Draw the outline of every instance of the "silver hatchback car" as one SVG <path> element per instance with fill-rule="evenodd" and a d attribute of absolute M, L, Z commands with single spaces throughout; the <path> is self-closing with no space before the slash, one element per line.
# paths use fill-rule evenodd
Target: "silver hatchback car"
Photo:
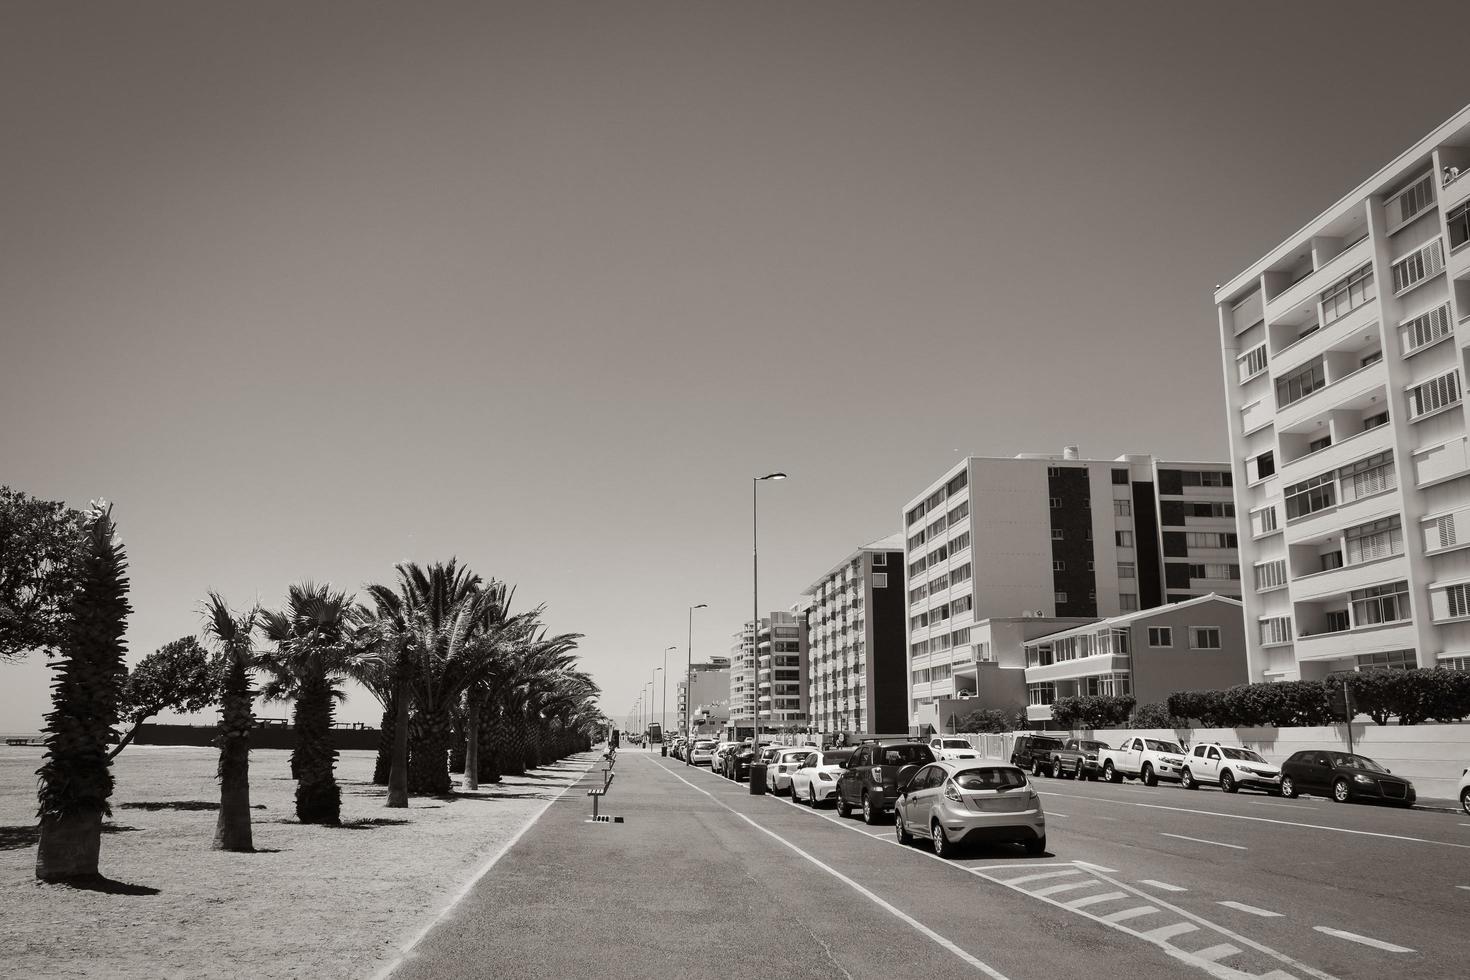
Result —
<path fill-rule="evenodd" d="M 936 856 L 947 857 L 960 845 L 983 841 L 1022 843 L 1029 853 L 1039 855 L 1046 851 L 1045 817 L 1039 797 L 1020 768 L 1006 763 L 978 762 L 974 760 L 944 760 L 920 767 L 902 787 L 895 808 L 895 826 L 899 843 L 909 845 L 916 836 L 931 839 Z"/>

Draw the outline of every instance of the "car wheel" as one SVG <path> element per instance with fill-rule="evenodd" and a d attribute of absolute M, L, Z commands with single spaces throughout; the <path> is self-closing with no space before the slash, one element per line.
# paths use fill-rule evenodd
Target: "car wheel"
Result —
<path fill-rule="evenodd" d="M 1298 794 L 1293 779 L 1289 776 L 1283 776 L 1281 780 L 1280 789 L 1280 794 L 1283 798 L 1292 799 L 1296 798 Z"/>
<path fill-rule="evenodd" d="M 1461 792 L 1460 797 L 1461 806 L 1467 815 L 1470 815 L 1470 788 L 1467 788 Z"/>
<path fill-rule="evenodd" d="M 1351 799 L 1351 787 L 1346 779 L 1337 779 L 1333 785 L 1333 797 L 1336 802 L 1343 803 L 1348 803 Z"/>
<path fill-rule="evenodd" d="M 1060 780 L 1063 775 L 1063 769 L 1061 761 L 1058 759 L 1053 760 L 1051 775 L 1054 778 Z"/>
<path fill-rule="evenodd" d="M 1233 775 L 1229 770 L 1225 770 L 1221 774 L 1220 780 L 1221 788 L 1225 793 L 1233 793 L 1237 792 L 1239 788 Z"/>
<path fill-rule="evenodd" d="M 837 795 L 837 805 L 839 816 L 845 819 L 850 817 L 852 812 L 852 808 L 839 788 Z"/>
<path fill-rule="evenodd" d="M 1031 774 L 1038 777 L 1042 774 L 1041 769 L 1041 763 L 1037 760 L 1033 760 L 1031 767 Z"/>
<path fill-rule="evenodd" d="M 900 814 L 896 814 L 895 825 L 898 843 L 902 846 L 910 846 L 913 842 L 913 837 L 908 831 Z"/>
<path fill-rule="evenodd" d="M 935 855 L 942 858 L 950 858 L 953 848 L 945 833 L 943 826 L 936 820 L 931 826 L 931 830 L 933 849 Z"/>
<path fill-rule="evenodd" d="M 818 808 L 819 804 L 815 792 L 814 785 L 809 785 L 809 793 L 808 802 L 810 807 L 814 810 Z"/>
<path fill-rule="evenodd" d="M 1181 773 L 1181 785 L 1188 790 L 1194 790 L 1198 789 L 1198 784 L 1194 779 L 1190 770 L 1186 767 Z"/>
<path fill-rule="evenodd" d="M 1107 761 L 1104 767 L 1104 777 L 1108 782 L 1113 783 L 1121 782 L 1121 779 L 1115 767 L 1111 761 Z"/>
<path fill-rule="evenodd" d="M 1026 841 L 1024 846 L 1029 855 L 1039 856 L 1044 854 L 1046 850 L 1047 840 L 1044 834 L 1041 838 Z"/>
<path fill-rule="evenodd" d="M 1157 785 L 1158 780 L 1151 763 L 1145 763 L 1141 772 L 1142 780 L 1146 786 L 1152 787 Z"/>
<path fill-rule="evenodd" d="M 870 795 L 866 791 L 863 795 L 861 803 L 864 823 L 871 825 L 876 825 L 879 821 L 879 811 L 874 808 Z"/>

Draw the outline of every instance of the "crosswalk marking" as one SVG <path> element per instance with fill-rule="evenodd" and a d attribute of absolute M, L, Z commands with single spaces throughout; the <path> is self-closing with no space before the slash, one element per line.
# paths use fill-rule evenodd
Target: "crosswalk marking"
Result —
<path fill-rule="evenodd" d="M 1081 873 L 1077 868 L 1070 868 L 1065 870 L 1027 875 L 1005 880 L 1004 885 L 1015 886 L 1035 881 L 1054 878 L 1071 876 Z"/>
<path fill-rule="evenodd" d="M 1146 931 L 1141 934 L 1146 938 L 1161 942 L 1165 942 L 1177 936 L 1199 930 L 1197 926 L 1188 922 L 1178 922 Z"/>
<path fill-rule="evenodd" d="M 1216 962 L 1226 957 L 1239 953 L 1240 949 L 1232 944 L 1223 943 L 1196 951 L 1193 955 L 1209 962 Z"/>
<path fill-rule="evenodd" d="M 1116 924 L 1135 918 L 1158 912 L 1157 907 L 1150 905 L 1143 905 L 1101 917 L 1104 921 Z"/>
<path fill-rule="evenodd" d="M 1272 911 L 1233 901 L 1222 901 L 1217 903 L 1222 906 L 1262 917 L 1282 917 L 1282 913 Z"/>
<path fill-rule="evenodd" d="M 1382 950 L 1397 953 L 1411 953 L 1415 950 L 1372 938 L 1344 931 L 1316 925 L 1315 930 L 1325 934 Z"/>
<path fill-rule="evenodd" d="M 1164 891 L 1173 892 L 1184 892 L 1188 890 L 1186 888 L 1155 880 L 1149 879 L 1140 880 L 1140 884 L 1147 885 Z"/>
<path fill-rule="evenodd" d="M 1078 889 L 1094 887 L 1098 884 L 1095 880 L 1086 880 L 1079 882 L 1071 882 L 1059 884 L 1036 890 L 1030 893 L 1038 897 L 1044 897 Z"/>
<path fill-rule="evenodd" d="M 1115 891 L 1083 897 L 1064 903 L 1068 909 L 1079 909 L 1109 901 L 1128 897 L 1126 893 L 1119 891 Z"/>

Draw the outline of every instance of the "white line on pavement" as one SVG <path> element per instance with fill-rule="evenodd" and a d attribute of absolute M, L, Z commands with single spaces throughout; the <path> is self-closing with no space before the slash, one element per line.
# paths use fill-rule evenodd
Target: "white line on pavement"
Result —
<path fill-rule="evenodd" d="M 1470 886 L 1464 885 L 1460 885 L 1456 888 L 1462 890 L 1470 891 Z"/>
<path fill-rule="evenodd" d="M 1119 873 L 1117 869 L 1114 869 L 1089 862 L 1079 860 L 1072 863 L 1086 870 L 1090 870 L 1107 874 L 1114 874 Z"/>
<path fill-rule="evenodd" d="M 1031 882 L 1055 878 L 1073 876 L 1082 872 L 1073 867 L 1061 870 L 1025 875 L 1014 878 L 1005 879 L 1004 883 L 1009 886 L 1016 886 Z"/>
<path fill-rule="evenodd" d="M 582 772 L 578 773 L 557 795 L 543 804 L 528 821 L 489 858 L 450 900 L 446 906 L 404 945 L 390 961 L 372 975 L 371 980 L 384 980 L 401 966 L 418 943 L 465 898 L 474 887 L 505 855 L 554 803 L 558 801 L 590 771 L 596 763 L 593 759 Z"/>
<path fill-rule="evenodd" d="M 1148 931 L 1141 934 L 1150 939 L 1162 942 L 1166 942 L 1177 936 L 1198 931 L 1198 927 L 1192 923 L 1182 922 L 1159 927 Z"/>
<path fill-rule="evenodd" d="M 1316 925 L 1315 930 L 1322 933 L 1346 940 L 1358 943 L 1389 952 L 1400 953 L 1411 953 L 1415 950 L 1349 932 Z"/>
<path fill-rule="evenodd" d="M 1154 905 L 1142 905 L 1100 917 L 1103 921 L 1113 924 L 1118 924 L 1131 919 L 1155 913 L 1159 911 Z"/>
<path fill-rule="evenodd" d="M 1039 791 L 1043 794 L 1075 799 L 1083 799 L 1146 808 L 1271 824 L 1283 826 L 1331 831 L 1347 834 L 1445 846 L 1470 850 L 1470 844 L 1449 842 L 1399 835 L 1304 823 L 1279 819 L 1171 806 L 1078 795 Z"/>
<path fill-rule="evenodd" d="M 1246 846 L 1202 839 L 1170 833 L 1161 832 L 1160 836 L 1169 837 L 1192 842 L 1217 846 L 1240 850 L 1249 850 Z"/>
<path fill-rule="evenodd" d="M 1221 944 L 1197 951 L 1194 955 L 1208 961 L 1215 962 L 1226 957 L 1240 952 L 1239 948 L 1229 944 Z"/>
<path fill-rule="evenodd" d="M 1188 890 L 1183 887 L 1151 879 L 1144 879 L 1139 883 L 1170 892 L 1184 892 Z"/>
<path fill-rule="evenodd" d="M 1066 817 L 1070 818 L 1069 814 L 1053 811 L 1047 811 L 1046 816 Z"/>
<path fill-rule="evenodd" d="M 1260 800 L 1250 800 L 1250 802 L 1256 805 L 1261 805 L 1274 807 L 1304 809 L 1313 810 L 1318 808 L 1302 804 L 1284 803 Z"/>
<path fill-rule="evenodd" d="M 1269 918 L 1282 917 L 1284 914 L 1232 901 L 1219 901 L 1219 905 L 1261 917 Z"/>
<path fill-rule="evenodd" d="M 1087 896 L 1069 901 L 1064 903 L 1066 908 L 1075 910 L 1097 904 L 1128 897 L 1126 893 L 1119 891 L 1114 891 L 1100 894 Z"/>
<path fill-rule="evenodd" d="M 1085 888 L 1095 887 L 1099 883 L 1092 879 L 1079 882 L 1071 882 L 1053 885 L 1033 891 L 1032 894 L 1038 897 L 1044 897 Z"/>
<path fill-rule="evenodd" d="M 754 828 L 782 844 L 809 862 L 820 868 L 935 942 L 976 969 L 995 980 L 1006 980 L 1005 976 L 924 924 L 891 904 L 873 892 L 778 834 L 757 823 L 749 817 L 724 803 L 711 794 L 658 763 L 653 764 L 697 791 L 705 794 Z"/>

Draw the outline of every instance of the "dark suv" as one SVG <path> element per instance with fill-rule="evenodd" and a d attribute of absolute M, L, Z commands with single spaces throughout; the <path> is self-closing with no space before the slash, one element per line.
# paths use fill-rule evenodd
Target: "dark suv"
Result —
<path fill-rule="evenodd" d="M 746 742 L 739 746 L 731 748 L 726 754 L 724 760 L 724 774 L 727 778 L 737 781 L 744 781 L 748 779 L 750 774 L 750 767 L 755 758 L 756 754 L 750 743 Z"/>
<path fill-rule="evenodd" d="M 865 823 L 875 824 L 894 808 L 901 773 L 935 761 L 935 756 L 928 746 L 919 742 L 897 741 L 862 744 L 849 759 L 836 785 L 836 796 L 839 813 L 843 818 L 849 816 L 854 808 L 861 809 Z"/>
<path fill-rule="evenodd" d="M 1035 735 L 1023 735 L 1016 738 L 1010 763 L 1034 775 L 1050 774 L 1052 764 L 1051 753 L 1063 748 L 1063 742 L 1059 739 L 1047 736 Z"/>

